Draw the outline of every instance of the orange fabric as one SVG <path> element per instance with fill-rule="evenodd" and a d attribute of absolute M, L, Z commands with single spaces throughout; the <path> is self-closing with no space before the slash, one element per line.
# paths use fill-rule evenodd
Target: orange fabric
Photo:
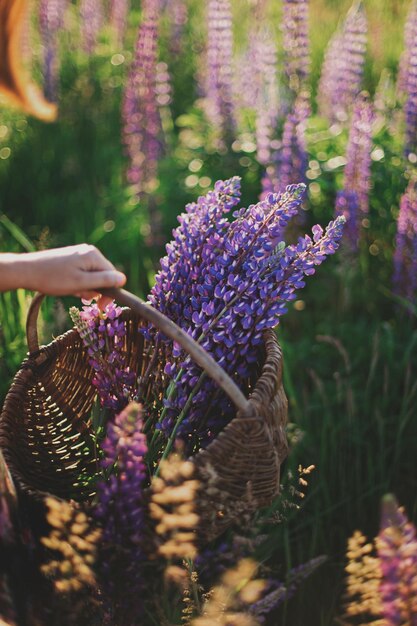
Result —
<path fill-rule="evenodd" d="M 40 90 L 31 80 L 27 73 L 23 68 L 21 57 L 21 44 L 22 32 L 28 0 L 0 0 L 0 94 L 7 103 L 20 108 L 28 113 L 46 121 L 53 121 L 56 117 L 56 107 L 45 100 Z"/>

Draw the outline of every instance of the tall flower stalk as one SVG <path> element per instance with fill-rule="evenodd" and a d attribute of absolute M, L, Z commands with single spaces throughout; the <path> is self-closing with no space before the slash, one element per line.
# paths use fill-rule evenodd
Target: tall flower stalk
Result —
<path fill-rule="evenodd" d="M 204 95 L 205 93 L 205 110 L 209 120 L 215 130 L 216 139 L 219 144 L 229 143 L 235 127 L 232 84 L 232 75 L 233 42 L 231 4 L 230 0 L 208 0 L 207 7 L 207 21 L 208 27 L 206 61 Z"/>
<path fill-rule="evenodd" d="M 285 71 L 287 75 L 290 89 L 297 95 L 304 88 L 308 78 L 310 65 L 309 33 L 308 20 L 309 4 L 308 0 L 284 0 L 283 5 L 283 17 L 282 21 L 283 39 L 283 46 L 285 54 Z"/>
<path fill-rule="evenodd" d="M 415 54 L 416 51 L 414 47 L 417 30 L 417 0 L 412 0 L 411 5 L 406 20 L 404 28 L 404 49 L 401 55 L 398 68 L 397 87 L 397 92 L 400 97 L 407 93 L 410 69 L 412 65 L 416 66 L 417 60 Z"/>
<path fill-rule="evenodd" d="M 404 513 L 398 506 L 394 498 L 388 496 L 383 503 L 383 512 L 381 529 L 376 541 L 377 551 L 382 573 L 382 578 L 380 589 L 382 604 L 382 614 L 388 626 L 395 626 L 403 624 L 413 625 L 417 623 L 417 536 L 415 526 L 409 522 Z"/>
<path fill-rule="evenodd" d="M 262 181 L 263 195 L 270 192 L 277 193 L 282 192 L 288 185 L 306 181 L 306 172 L 308 164 L 308 158 L 305 135 L 307 121 L 310 109 L 307 100 L 302 93 L 295 102 L 292 112 L 289 113 L 284 124 L 283 133 L 280 147 L 272 154 L 272 162 L 268 166 Z"/>
<path fill-rule="evenodd" d="M 264 165 L 271 160 L 271 145 L 277 122 L 279 111 L 279 98 L 278 93 L 279 89 L 277 77 L 277 51 L 275 41 L 272 32 L 266 27 L 255 23 L 249 34 L 249 43 L 245 52 L 235 63 L 235 97 L 237 113 L 244 117 L 246 108 L 254 112 L 255 120 L 255 134 L 257 150 L 257 161 Z"/>
<path fill-rule="evenodd" d="M 134 59 L 128 78 L 124 96 L 122 109 L 123 115 L 123 140 L 129 161 L 127 176 L 128 182 L 133 185 L 138 196 L 153 190 L 157 184 L 158 161 L 163 151 L 162 130 L 157 98 L 156 77 L 157 73 L 158 53 L 157 43 L 158 37 L 159 7 L 159 0 L 144 0 L 142 22 L 139 29 L 135 47 Z"/>
<path fill-rule="evenodd" d="M 405 298 L 411 302 L 414 302 L 417 294 L 417 180 L 414 176 L 410 181 L 406 191 L 402 197 L 400 203 L 400 208 L 397 223 L 397 231 L 395 243 L 394 262 L 394 272 L 393 276 L 394 290 L 397 294 Z"/>
<path fill-rule="evenodd" d="M 405 151 L 407 155 L 413 152 L 417 152 L 417 2 L 413 1 L 406 21 L 404 39 L 405 48 L 400 60 L 397 87 L 397 91 L 401 99 L 405 97 L 404 113 L 405 111 Z"/>
<path fill-rule="evenodd" d="M 342 190 L 338 192 L 336 200 L 336 214 L 345 216 L 347 220 L 346 234 L 352 247 L 356 247 L 358 242 L 360 221 L 369 213 L 369 196 L 371 181 L 372 126 L 374 118 L 374 112 L 373 107 L 366 95 L 362 95 L 354 107 L 350 129 L 346 157 L 347 161 L 344 174 L 343 186 Z"/>
<path fill-rule="evenodd" d="M 98 36 L 103 25 L 104 20 L 102 0 L 81 0 L 80 7 L 81 42 L 82 47 L 86 54 L 91 55 L 94 51 L 97 45 L 98 40 Z"/>
<path fill-rule="evenodd" d="M 43 66 L 44 86 L 45 98 L 54 103 L 57 99 L 59 63 L 58 54 L 58 38 L 64 22 L 65 4 L 65 0 L 41 0 L 39 7 L 39 26 L 42 39 L 43 49 Z"/>
<path fill-rule="evenodd" d="M 107 435 L 102 445 L 104 456 L 102 462 L 103 480 L 97 486 L 97 504 L 94 510 L 94 515 L 102 530 L 99 556 L 100 560 L 99 567 L 104 598 L 115 623 L 135 623 L 143 609 L 143 563 L 145 559 L 145 509 L 144 488 L 147 477 L 144 457 L 147 451 L 146 438 L 142 431 L 142 414 L 140 405 L 131 403 L 113 421 L 108 423 Z"/>
<path fill-rule="evenodd" d="M 127 23 L 127 19 L 129 11 L 130 5 L 130 0 L 111 0 L 110 9 L 110 24 L 114 31 L 115 36 L 115 40 L 118 47 L 122 47 Z"/>
<path fill-rule="evenodd" d="M 328 45 L 323 63 L 318 92 L 318 100 L 320 113 L 332 121 L 347 121 L 350 110 L 361 88 L 367 41 L 367 19 L 361 2 L 355 2 L 348 14 L 342 26 L 333 36 Z"/>
<path fill-rule="evenodd" d="M 273 140 L 279 116 L 279 86 L 277 76 L 277 47 L 274 35 L 266 21 L 266 0 L 261 0 L 254 3 L 250 16 L 251 23 L 248 36 L 248 43 L 245 51 L 235 58 L 234 69 L 234 98 L 236 109 L 236 113 L 239 123 L 246 120 L 248 109 L 255 120 L 256 158 L 260 164 L 265 165 L 270 162 Z"/>
<path fill-rule="evenodd" d="M 183 40 L 184 30 L 188 20 L 188 7 L 185 0 L 168 0 L 166 8 L 170 23 L 170 35 L 169 46 L 170 52 L 174 55 L 178 55 L 181 53 L 183 46 Z"/>

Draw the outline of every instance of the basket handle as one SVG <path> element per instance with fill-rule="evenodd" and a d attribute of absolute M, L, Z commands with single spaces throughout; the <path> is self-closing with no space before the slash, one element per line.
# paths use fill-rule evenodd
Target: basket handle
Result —
<path fill-rule="evenodd" d="M 215 360 L 188 334 L 162 313 L 136 296 L 125 290 L 112 288 L 110 289 L 99 289 L 102 294 L 110 297 L 119 303 L 128 307 L 141 318 L 151 323 L 171 339 L 179 344 L 190 356 L 223 390 L 233 402 L 238 410 L 245 412 L 249 406 L 248 400 L 236 384 Z M 40 307 L 45 296 L 38 292 L 34 297 L 29 308 L 26 326 L 27 340 L 30 355 L 33 355 L 39 351 L 39 345 L 37 327 L 37 321 Z"/>

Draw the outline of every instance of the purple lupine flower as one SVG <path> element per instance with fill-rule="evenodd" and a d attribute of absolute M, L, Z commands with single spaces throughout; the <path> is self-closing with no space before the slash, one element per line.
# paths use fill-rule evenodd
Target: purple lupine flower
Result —
<path fill-rule="evenodd" d="M 156 99 L 159 107 L 166 107 L 171 103 L 172 95 L 171 79 L 169 71 L 168 66 L 165 62 L 159 62 L 156 67 L 156 87 L 155 85 Z"/>
<path fill-rule="evenodd" d="M 230 0 L 208 0 L 207 7 L 207 20 L 208 28 L 206 70 L 206 82 L 204 90 L 205 96 L 205 110 L 208 118 L 216 131 L 219 144 L 229 140 L 235 126 L 232 87 L 232 69 L 233 47 L 232 22 L 231 4 Z"/>
<path fill-rule="evenodd" d="M 203 242 L 199 240 L 198 265 L 191 264 L 182 278 L 182 287 L 176 289 L 167 308 L 163 293 L 173 283 L 166 279 L 167 267 L 163 267 L 153 293 L 152 302 L 190 333 L 243 388 L 256 366 L 263 330 L 277 326 L 289 300 L 295 299 L 295 290 L 304 286 L 304 276 L 314 273 L 315 265 L 319 265 L 327 255 L 335 252 L 342 234 L 343 217 L 330 223 L 325 233 L 319 226 L 315 227 L 313 237 L 300 238 L 296 245 L 276 248 L 289 221 L 298 211 L 305 189 L 304 185 L 289 186 L 283 194 L 269 194 L 263 201 L 234 213 L 235 221 L 230 223 L 225 220 L 220 229 L 209 234 Z M 181 357 L 181 350 L 174 345 L 172 352 L 173 360 L 167 364 L 165 372 L 176 381 L 176 397 L 167 398 L 160 427 L 167 435 L 174 428 L 187 442 L 191 438 L 190 451 L 195 444 L 208 443 L 232 416 L 229 402 L 216 399 L 217 413 L 201 420 L 216 390 L 215 385 L 209 380 L 200 380 L 201 370 L 187 358 Z M 185 236 L 175 242 L 176 253 L 191 260 L 195 256 L 194 242 Z M 191 408 L 181 424 L 175 424 L 187 401 Z M 195 395 L 190 402 L 190 392 Z"/>
<path fill-rule="evenodd" d="M 263 623 L 267 615 L 283 603 L 288 601 L 294 595 L 301 583 L 326 561 L 327 556 L 319 556 L 290 570 L 285 583 L 275 580 L 269 580 L 267 586 L 260 599 L 253 603 L 249 608 L 250 613 L 254 614 L 261 623 Z"/>
<path fill-rule="evenodd" d="M 16 504 L 16 494 L 13 482 L 5 459 L 1 450 L 0 451 L 0 546 L 2 546 L 13 543 L 15 536 L 15 530 L 13 516 L 14 515 L 13 508 Z"/>
<path fill-rule="evenodd" d="M 361 89 L 362 78 L 365 59 L 367 36 L 367 22 L 362 3 L 360 2 L 352 6 L 341 29 L 334 34 L 328 45 L 325 55 L 319 84 L 318 95 L 319 108 L 322 115 L 333 121 L 346 121 L 351 107 Z"/>
<path fill-rule="evenodd" d="M 409 521 L 392 496 L 384 498 L 381 529 L 376 541 L 377 550 L 382 574 L 380 589 L 383 610 L 382 614 L 388 626 L 400 626 L 405 623 L 413 626 L 417 625 L 417 535 L 415 526 Z"/>
<path fill-rule="evenodd" d="M 257 76 L 257 83 L 255 107 L 256 117 L 256 126 L 255 133 L 257 149 L 257 158 L 258 162 L 264 165 L 270 161 L 271 155 L 271 143 L 276 127 L 279 109 L 278 96 L 277 71 L 276 72 L 277 56 L 276 44 L 271 32 L 265 28 L 260 30 L 254 38 L 254 46 L 252 46 L 252 52 L 257 72 L 252 78 L 253 81 Z M 252 81 L 252 90 L 254 85 Z"/>
<path fill-rule="evenodd" d="M 395 244 L 394 261 L 394 272 L 393 277 L 394 289 L 397 294 L 405 298 L 411 302 L 415 302 L 417 291 L 417 180 L 412 178 L 400 202 L 400 209 L 397 221 L 397 231 Z"/>
<path fill-rule="evenodd" d="M 89 362 L 95 373 L 92 383 L 97 389 L 101 405 L 117 412 L 123 409 L 126 405 L 135 395 L 135 374 L 125 364 L 122 352 L 126 331 L 124 323 L 118 319 L 123 309 L 110 302 L 102 312 L 96 303 L 84 307 L 81 312 L 73 306 L 70 310 L 70 315 L 88 352 Z"/>
<path fill-rule="evenodd" d="M 234 99 L 236 103 L 236 115 L 244 118 L 246 114 L 246 109 L 252 109 L 255 115 L 255 133 L 258 162 L 264 165 L 270 161 L 271 145 L 274 132 L 276 128 L 279 110 L 277 71 L 277 52 L 275 40 L 270 30 L 264 27 L 259 28 L 256 22 L 249 34 L 249 41 L 247 49 L 236 59 L 234 77 Z"/>
<path fill-rule="evenodd" d="M 352 249 L 356 249 L 359 237 L 359 206 L 358 195 L 355 190 L 345 189 L 337 191 L 335 207 L 335 215 L 343 215 L 346 220 L 345 236 Z"/>
<path fill-rule="evenodd" d="M 416 65 L 417 61 L 415 55 L 416 51 L 415 46 L 415 41 L 417 33 L 417 0 L 412 0 L 412 2 L 407 16 L 404 28 L 404 48 L 399 61 L 397 81 L 397 94 L 400 96 L 407 94 L 408 89 L 409 73 L 412 65 Z"/>
<path fill-rule="evenodd" d="M 347 161 L 344 174 L 343 189 L 338 192 L 336 202 L 336 215 L 344 215 L 348 221 L 346 232 L 349 242 L 355 248 L 358 241 L 360 220 L 369 213 L 369 196 L 371 180 L 372 127 L 374 119 L 373 107 L 366 95 L 362 95 L 354 106 L 349 135 L 346 157 Z"/>
<path fill-rule="evenodd" d="M 131 402 L 113 421 L 108 423 L 107 434 L 102 444 L 103 458 L 101 462 L 104 478 L 97 485 L 97 502 L 94 512 L 95 517 L 102 529 L 99 557 L 100 582 L 103 592 L 103 598 L 112 614 L 114 623 L 127 624 L 136 623 L 143 608 L 143 564 L 145 560 L 145 532 L 145 507 L 144 488 L 146 484 L 147 474 L 144 459 L 147 449 L 146 438 L 142 431 L 142 410 L 140 405 Z"/>
<path fill-rule="evenodd" d="M 170 24 L 169 47 L 171 53 L 175 56 L 180 55 L 182 48 L 182 41 L 184 28 L 188 21 L 188 8 L 185 0 L 167 0 L 166 5 L 167 12 Z"/>
<path fill-rule="evenodd" d="M 297 94 L 305 85 L 309 73 L 310 59 L 308 25 L 308 0 L 284 0 L 283 5 L 283 17 L 282 21 L 283 39 L 283 46 L 285 53 L 285 69 L 289 82 L 290 89 Z"/>
<path fill-rule="evenodd" d="M 400 96 L 405 94 L 405 103 L 404 107 L 405 115 L 405 151 L 406 155 L 417 152 L 417 2 L 413 2 L 406 22 L 405 31 L 405 49 L 400 61 L 397 89 Z"/>
<path fill-rule="evenodd" d="M 116 43 L 119 47 L 123 46 L 124 37 L 126 29 L 127 21 L 130 5 L 130 0 L 111 0 L 110 9 L 110 24 L 114 31 Z"/>
<path fill-rule="evenodd" d="M 41 0 L 39 7 L 39 25 L 43 48 L 43 65 L 44 87 L 45 96 L 50 102 L 55 102 L 57 98 L 57 87 L 59 66 L 58 63 L 58 42 L 59 32 L 62 28 L 64 23 L 65 4 L 65 0 Z"/>
<path fill-rule="evenodd" d="M 277 193 L 281 192 L 289 185 L 306 181 L 306 172 L 308 164 L 308 159 L 305 136 L 305 131 L 310 108 L 307 100 L 302 93 L 295 103 L 293 111 L 287 117 L 284 126 L 282 139 L 280 148 L 273 155 L 273 162 L 267 168 L 262 181 L 263 196 L 267 193 Z"/>
<path fill-rule="evenodd" d="M 143 18 L 138 33 L 135 49 L 134 59 L 127 82 L 122 108 L 124 129 L 123 134 L 123 140 L 129 160 L 127 175 L 128 182 L 135 186 L 138 195 L 150 191 L 154 188 L 157 179 L 158 161 L 163 151 L 162 133 L 160 115 L 157 101 L 156 84 L 157 50 L 159 7 L 159 0 L 145 0 L 143 8 Z"/>
<path fill-rule="evenodd" d="M 80 12 L 81 44 L 83 49 L 86 54 L 91 55 L 94 51 L 96 47 L 99 33 L 103 25 L 104 20 L 102 0 L 81 0 L 80 5 Z"/>
<path fill-rule="evenodd" d="M 190 292 L 203 267 L 203 253 L 207 239 L 221 237 L 224 230 L 228 228 L 228 224 L 225 214 L 231 210 L 240 200 L 240 180 L 237 176 L 229 180 L 216 182 L 214 190 L 199 198 L 196 203 L 192 203 L 186 206 L 186 212 L 177 217 L 180 224 L 173 232 L 173 241 L 166 245 L 167 255 L 161 259 L 161 270 L 156 274 L 154 286 L 149 297 L 149 301 L 176 323 L 182 317 L 186 320 L 191 321 L 191 308 L 186 306 Z"/>
<path fill-rule="evenodd" d="M 194 562 L 195 568 L 198 574 L 199 581 L 205 589 L 210 589 L 221 577 L 228 569 L 232 567 L 243 558 L 249 558 L 253 553 L 254 548 L 251 540 L 246 537 L 235 534 L 231 537 L 223 537 L 213 545 L 202 546 Z"/>

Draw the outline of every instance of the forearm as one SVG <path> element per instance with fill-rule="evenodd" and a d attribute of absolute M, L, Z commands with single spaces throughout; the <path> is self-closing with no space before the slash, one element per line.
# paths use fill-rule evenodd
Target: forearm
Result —
<path fill-rule="evenodd" d="M 26 254 L 2 253 L 0 255 L 0 292 L 22 288 L 31 289 L 30 278 L 30 268 L 31 264 L 30 259 L 30 253 Z"/>

